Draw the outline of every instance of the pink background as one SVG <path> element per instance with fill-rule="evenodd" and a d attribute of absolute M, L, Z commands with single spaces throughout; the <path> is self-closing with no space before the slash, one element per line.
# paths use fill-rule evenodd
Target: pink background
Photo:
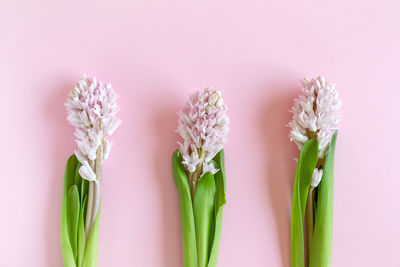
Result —
<path fill-rule="evenodd" d="M 289 266 L 289 226 L 291 193 L 298 150 L 287 138 L 289 115 L 287 111 L 300 91 L 300 79 L 322 74 L 336 83 L 343 104 L 335 166 L 335 186 L 333 266 L 400 266 L 399 163 L 400 100 L 399 79 L 400 44 L 400 5 L 398 1 L 242 1 L 126 1 L 3 1 L 0 5 L 1 140 L 0 233 L 0 267 L 27 266 L 62 266 L 59 236 L 59 223 L 64 165 L 75 147 L 72 127 L 67 123 L 63 104 L 69 91 L 83 72 L 111 83 L 120 95 L 120 118 L 124 122 L 112 138 L 117 142 L 104 166 L 103 200 L 99 248 L 99 266 L 181 266 L 180 224 L 177 193 L 171 176 L 170 159 L 178 138 L 174 131 L 178 112 L 189 92 L 211 85 L 221 89 L 232 121 L 226 148 L 227 182 L 227 204 L 225 209 L 219 263 L 222 267 L 267 266 Z"/>

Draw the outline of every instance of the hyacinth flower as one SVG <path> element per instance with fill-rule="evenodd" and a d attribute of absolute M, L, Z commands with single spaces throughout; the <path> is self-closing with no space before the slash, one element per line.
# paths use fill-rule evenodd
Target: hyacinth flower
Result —
<path fill-rule="evenodd" d="M 113 141 L 109 138 L 122 122 L 115 116 L 119 109 L 116 102 L 118 96 L 113 90 L 111 84 L 105 84 L 95 78 L 89 79 L 84 75 L 69 94 L 65 104 L 68 114 L 67 119 L 75 128 L 75 132 L 77 148 L 74 153 L 68 160 L 65 171 L 63 193 L 61 221 L 61 244 L 64 267 L 97 267 L 97 242 L 98 238 L 101 191 L 102 169 L 103 161 L 108 157 Z"/>
<path fill-rule="evenodd" d="M 228 130 L 229 120 L 226 113 L 227 109 L 222 99 L 220 91 L 208 87 L 201 91 L 191 94 L 182 111 L 178 112 L 179 117 L 177 131 L 184 141 L 179 144 L 180 149 L 175 151 L 172 158 L 172 168 L 173 176 L 179 195 L 179 202 L 181 218 L 183 261 L 183 267 L 216 267 L 221 234 L 222 216 L 222 208 L 226 202 L 225 195 L 225 182 L 224 147 Z"/>
<path fill-rule="evenodd" d="M 298 160 L 293 193 L 291 224 L 291 235 L 290 239 L 291 249 L 290 254 L 292 267 L 326 267 L 331 266 L 333 212 L 333 184 L 334 156 L 339 118 L 339 110 L 341 103 L 335 90 L 335 86 L 327 81 L 322 76 L 311 80 L 303 79 L 303 94 L 297 98 L 291 111 L 293 118 L 288 125 L 291 129 L 289 136 L 290 140 L 295 142 L 301 152 Z M 304 228 L 306 228 L 306 242 L 307 249 L 304 248 Z M 306 227 L 302 226 L 305 219 Z"/>

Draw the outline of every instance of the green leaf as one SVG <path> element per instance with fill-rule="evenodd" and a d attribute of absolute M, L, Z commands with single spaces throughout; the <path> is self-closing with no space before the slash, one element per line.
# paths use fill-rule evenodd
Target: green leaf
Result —
<path fill-rule="evenodd" d="M 75 176 L 77 167 L 79 163 L 75 155 L 71 155 L 68 160 L 67 162 L 64 179 L 64 189 L 66 189 L 66 193 L 67 192 L 69 188 L 75 184 Z"/>
<path fill-rule="evenodd" d="M 78 243 L 77 241 L 78 249 L 78 258 L 77 262 L 79 267 L 82 266 L 83 259 L 85 251 L 86 243 L 85 238 L 84 219 L 84 214 L 83 204 L 82 204 L 79 215 L 78 230 Z M 86 205 L 85 201 L 84 202 Z"/>
<path fill-rule="evenodd" d="M 225 168 L 224 155 L 224 151 L 223 149 L 212 159 L 216 162 L 217 166 L 216 166 L 220 171 L 217 172 L 214 176 L 215 176 L 216 188 L 217 192 L 216 193 L 216 197 L 215 206 L 216 210 L 215 212 L 217 213 L 219 208 L 226 204 L 226 183 Z"/>
<path fill-rule="evenodd" d="M 214 220 L 215 220 L 214 227 L 214 233 L 212 245 L 208 264 L 207 266 L 210 267 L 216 267 L 217 265 L 218 256 L 220 243 L 221 234 L 222 226 L 222 207 L 220 207 L 218 212 L 216 216 L 213 216 Z"/>
<path fill-rule="evenodd" d="M 189 186 L 187 175 L 185 170 L 181 162 L 183 161 L 182 157 L 178 149 L 173 153 L 172 162 L 172 172 L 176 187 L 178 191 L 181 220 L 182 241 L 183 259 L 183 267 L 198 267 L 197 255 L 196 242 L 196 237 L 194 217 L 192 202 Z"/>
<path fill-rule="evenodd" d="M 331 267 L 332 240 L 333 218 L 333 204 L 334 170 L 334 157 L 337 132 L 335 132 L 333 136 L 323 168 L 323 175 L 320 183 L 318 189 L 317 209 L 315 217 L 315 225 L 313 238 L 311 247 L 310 260 L 310 267 Z"/>
<path fill-rule="evenodd" d="M 211 225 L 213 224 L 212 220 L 214 213 L 215 193 L 216 191 L 214 178 L 211 173 L 207 173 L 202 176 L 197 185 L 193 203 L 194 203 L 194 213 L 196 232 L 198 263 L 198 267 L 206 267 L 208 262 L 210 242 L 211 242 L 210 237 L 211 231 L 210 233 Z"/>
<path fill-rule="evenodd" d="M 290 246 L 290 258 L 292 267 L 304 267 L 304 244 L 303 227 L 306 204 L 312 175 L 318 159 L 318 142 L 314 139 L 310 139 L 303 147 L 300 154 L 297 166 L 296 175 L 294 185 L 292 205 L 291 227 Z"/>
<path fill-rule="evenodd" d="M 74 184 L 77 185 L 78 192 L 79 194 L 81 193 L 81 189 L 79 185 L 81 185 L 83 179 L 81 177 L 79 173 L 79 169 L 81 165 L 81 164 L 78 160 L 78 163 L 76 169 L 75 175 Z"/>
<path fill-rule="evenodd" d="M 64 267 L 76 267 L 74 255 L 72 249 L 70 242 L 68 231 L 67 214 L 67 194 L 68 188 L 72 186 L 75 176 L 76 168 L 78 161 L 75 155 L 73 155 L 68 159 L 65 171 L 64 178 L 63 193 L 62 202 L 60 230 L 61 247 L 63 259 Z"/>
<path fill-rule="evenodd" d="M 214 175 L 216 188 L 215 205 L 214 209 L 215 215 L 214 213 L 213 220 L 214 220 L 211 238 L 212 242 L 210 248 L 210 255 L 208 265 L 208 267 L 217 267 L 217 262 L 220 242 L 222 226 L 222 215 L 223 207 L 226 202 L 226 188 L 225 169 L 224 154 L 224 150 L 222 150 L 212 159 L 216 162 L 216 167 L 220 170 Z"/>
<path fill-rule="evenodd" d="M 90 234 L 89 238 L 85 252 L 82 264 L 81 266 L 84 267 L 95 267 L 97 266 L 98 246 L 98 242 L 99 224 L 100 210 L 100 206 L 97 214 L 96 219 L 93 226 L 92 231 Z"/>
<path fill-rule="evenodd" d="M 86 210 L 86 204 L 84 200 L 85 198 L 84 186 L 86 180 L 82 179 L 79 173 L 79 169 L 81 166 L 81 162 L 80 164 L 79 160 L 76 168 L 74 184 L 75 184 L 78 190 L 79 196 L 80 209 L 78 222 L 77 243 L 77 266 L 81 266 L 82 264 L 84 254 L 86 245 L 85 243 L 84 218 L 84 214 L 83 214 Z M 86 190 L 87 192 L 87 187 Z"/>
<path fill-rule="evenodd" d="M 80 209 L 79 194 L 78 189 L 76 185 L 73 185 L 73 186 L 69 188 L 67 195 L 67 219 L 69 239 L 75 259 L 77 259 L 77 254 L 78 245 L 77 247 L 78 239 L 78 225 L 80 213 Z"/>
<path fill-rule="evenodd" d="M 87 207 L 87 196 L 88 198 L 87 193 L 84 197 L 83 204 L 82 215 L 83 213 L 84 226 L 85 224 L 86 213 Z"/>
<path fill-rule="evenodd" d="M 84 179 L 81 179 L 81 198 L 82 204 L 84 200 L 88 193 L 89 183 L 90 182 Z M 86 206 L 87 205 L 83 206 L 86 207 Z"/>

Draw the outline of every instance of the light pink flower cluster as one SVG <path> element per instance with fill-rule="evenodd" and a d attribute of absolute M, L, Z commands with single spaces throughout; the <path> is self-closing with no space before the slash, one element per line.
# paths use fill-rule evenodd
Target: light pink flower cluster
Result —
<path fill-rule="evenodd" d="M 316 138 L 319 146 L 319 158 L 324 158 L 330 143 L 333 132 L 336 130 L 339 122 L 339 109 L 341 105 L 338 95 L 335 89 L 335 85 L 328 82 L 322 76 L 310 81 L 306 79 L 303 80 L 303 95 L 300 95 L 296 100 L 291 112 L 293 115 L 292 121 L 288 125 L 291 129 L 289 136 L 290 140 L 295 142 L 300 150 L 310 138 Z"/>
<path fill-rule="evenodd" d="M 84 74 L 70 93 L 65 105 L 67 110 L 68 115 L 67 119 L 72 125 L 76 127 L 75 135 L 77 138 L 76 142 L 79 148 L 74 152 L 82 165 L 79 170 L 81 177 L 90 181 L 96 181 L 96 175 L 92 164 L 98 156 L 97 150 L 101 146 L 103 146 L 101 158 L 106 160 L 113 142 L 108 139 L 120 124 L 122 122 L 115 116 L 119 109 L 116 102 L 118 96 L 113 90 L 111 84 L 105 85 L 102 81 L 98 81 L 95 77 L 89 80 Z"/>
<path fill-rule="evenodd" d="M 187 171 L 191 173 L 195 172 L 198 165 L 202 163 L 202 174 L 209 172 L 215 174 L 219 170 L 210 162 L 219 151 L 223 148 L 226 141 L 226 137 L 229 127 L 229 119 L 226 113 L 227 109 L 223 102 L 220 91 L 207 87 L 202 92 L 198 91 L 190 95 L 188 100 L 185 104 L 184 109 L 178 113 L 179 117 L 177 131 L 183 139 L 183 144 L 178 142 L 183 159 L 183 163 Z"/>

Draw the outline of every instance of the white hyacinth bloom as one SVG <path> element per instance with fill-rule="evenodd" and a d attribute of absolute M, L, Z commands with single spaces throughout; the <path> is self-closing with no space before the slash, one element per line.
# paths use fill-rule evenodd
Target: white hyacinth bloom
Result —
<path fill-rule="evenodd" d="M 227 108 L 223 102 L 220 91 L 207 87 L 202 92 L 198 91 L 190 95 L 189 99 L 185 104 L 184 109 L 178 113 L 179 118 L 177 131 L 183 139 L 183 143 L 179 143 L 181 152 L 183 159 L 182 163 L 189 173 L 194 173 L 200 164 L 202 164 L 201 174 L 208 172 L 215 173 L 219 170 L 210 162 L 219 151 L 223 149 L 226 142 L 226 137 L 229 127 L 229 119 L 226 113 Z"/>
<path fill-rule="evenodd" d="M 103 154 L 101 156 L 102 159 L 106 159 L 113 143 L 108 138 L 122 122 L 115 116 L 119 109 L 116 102 L 118 96 L 113 90 L 111 84 L 105 84 L 95 78 L 89 79 L 85 75 L 78 82 L 74 88 L 70 93 L 65 105 L 67 110 L 67 119 L 72 125 L 76 127 L 75 136 L 77 137 L 76 142 L 79 149 L 74 152 L 82 165 L 79 170 L 81 177 L 89 181 L 96 181 L 97 179 L 93 164 L 97 157 L 98 148 L 104 144 Z"/>
<path fill-rule="evenodd" d="M 333 133 L 337 128 L 339 121 L 339 110 L 341 103 L 336 92 L 334 84 L 330 83 L 320 76 L 316 79 L 309 80 L 305 79 L 303 81 L 303 94 L 296 99 L 293 108 L 290 110 L 293 115 L 292 121 L 288 125 L 291 129 L 289 136 L 290 140 L 295 142 L 300 150 L 310 138 L 316 138 L 319 146 L 319 151 L 318 155 L 321 159 L 325 157 Z"/>

